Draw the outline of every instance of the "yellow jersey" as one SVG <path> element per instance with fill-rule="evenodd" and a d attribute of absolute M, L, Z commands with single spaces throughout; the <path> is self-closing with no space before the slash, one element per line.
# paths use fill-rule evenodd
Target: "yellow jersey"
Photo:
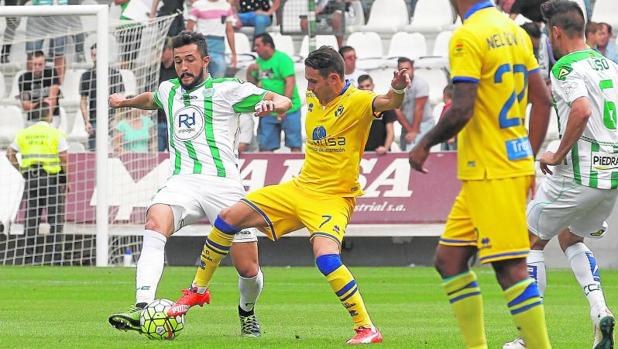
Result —
<path fill-rule="evenodd" d="M 449 45 L 449 56 L 452 82 L 477 82 L 478 88 L 473 117 L 458 135 L 458 177 L 463 180 L 494 179 L 534 174 L 533 156 L 524 122 L 527 104 L 528 76 L 539 71 L 539 67 L 533 52 L 532 44 L 526 32 L 506 16 L 497 10 L 489 0 L 475 4 L 465 15 L 463 24 L 453 35 Z"/>
<path fill-rule="evenodd" d="M 300 175 L 295 179 L 296 183 L 302 187 L 319 193 L 347 197 L 355 197 L 363 194 L 358 179 L 360 168 L 360 161 L 362 157 L 372 121 L 374 117 L 373 108 L 374 92 L 359 90 L 347 83 L 340 95 L 326 105 L 321 105 L 318 99 L 308 90 L 307 95 L 307 104 L 308 110 L 305 124 L 307 137 L 305 158 Z"/>

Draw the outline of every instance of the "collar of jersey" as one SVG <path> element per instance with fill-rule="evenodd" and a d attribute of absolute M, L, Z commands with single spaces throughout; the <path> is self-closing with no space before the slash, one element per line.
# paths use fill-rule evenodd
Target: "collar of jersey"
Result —
<path fill-rule="evenodd" d="M 326 108 L 326 106 L 331 104 L 332 103 L 345 93 L 351 85 L 351 81 L 348 79 L 340 92 L 337 97 L 336 97 L 325 105 L 322 106 L 322 108 Z"/>
<path fill-rule="evenodd" d="M 210 75 L 208 78 L 204 80 L 201 84 L 197 85 L 192 88 L 188 90 L 186 90 L 181 84 L 182 89 L 184 92 L 185 93 L 191 93 L 198 89 L 199 88 L 205 86 L 208 80 L 211 80 Z"/>
<path fill-rule="evenodd" d="M 470 8 L 464 15 L 463 21 L 464 20 L 466 20 L 476 12 L 482 9 L 483 9 L 494 6 L 492 2 L 490 1 L 483 1 L 477 3 Z"/>

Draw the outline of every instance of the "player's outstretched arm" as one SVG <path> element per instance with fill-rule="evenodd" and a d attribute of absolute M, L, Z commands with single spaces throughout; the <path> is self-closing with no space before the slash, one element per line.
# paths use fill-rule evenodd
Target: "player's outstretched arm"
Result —
<path fill-rule="evenodd" d="M 154 101 L 154 96 L 152 92 L 145 92 L 132 98 L 127 98 L 119 93 L 113 94 L 109 97 L 109 106 L 112 108 L 121 108 L 125 107 L 136 108 L 146 110 L 154 110 L 158 108 Z"/>
<path fill-rule="evenodd" d="M 534 73 L 529 75 L 528 90 L 528 99 L 532 106 L 531 111 L 529 125 L 529 142 L 530 142 L 533 154 L 536 155 L 540 149 L 544 140 L 549 123 L 551 107 L 551 96 L 546 84 L 540 73 Z"/>
<path fill-rule="evenodd" d="M 292 103 L 290 99 L 284 96 L 271 92 L 267 92 L 264 97 L 260 102 L 255 105 L 255 116 L 262 117 L 262 116 L 271 115 L 272 113 L 281 114 L 285 113 L 292 107 Z"/>
<path fill-rule="evenodd" d="M 393 73 L 394 76 L 391 82 L 391 88 L 387 94 L 376 96 L 373 103 L 373 110 L 376 114 L 384 111 L 396 109 L 400 107 L 403 101 L 405 93 L 405 88 L 409 86 L 410 82 L 410 78 L 406 73 L 406 68 Z"/>

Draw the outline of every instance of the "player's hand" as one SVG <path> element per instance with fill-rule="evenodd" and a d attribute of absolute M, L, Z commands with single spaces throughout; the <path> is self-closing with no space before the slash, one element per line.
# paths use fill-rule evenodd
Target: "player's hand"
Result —
<path fill-rule="evenodd" d="M 428 157 L 429 153 L 421 143 L 418 143 L 409 153 L 409 163 L 413 169 L 423 173 L 428 173 L 428 170 L 424 167 L 424 163 Z"/>
<path fill-rule="evenodd" d="M 256 104 L 255 109 L 255 114 L 253 115 L 260 117 L 268 115 L 273 113 L 275 109 L 275 103 L 271 100 L 263 100 Z"/>
<path fill-rule="evenodd" d="M 388 149 L 387 148 L 383 146 L 379 146 L 379 147 L 375 149 L 375 152 L 379 155 L 383 155 L 387 153 L 388 151 Z"/>
<path fill-rule="evenodd" d="M 549 168 L 549 166 L 553 166 L 557 165 L 560 161 L 560 160 L 556 158 L 555 153 L 550 151 L 548 151 L 543 154 L 539 160 L 540 164 L 541 171 L 545 174 L 553 175 L 553 173 Z"/>
<path fill-rule="evenodd" d="M 109 106 L 112 108 L 118 108 L 122 107 L 122 103 L 127 100 L 124 96 L 118 93 L 117 93 L 110 95 L 108 102 L 109 102 Z"/>
<path fill-rule="evenodd" d="M 402 69 L 393 73 L 393 78 L 391 82 L 391 86 L 393 89 L 400 90 L 404 89 L 410 85 L 410 78 L 406 72 L 407 69 Z"/>

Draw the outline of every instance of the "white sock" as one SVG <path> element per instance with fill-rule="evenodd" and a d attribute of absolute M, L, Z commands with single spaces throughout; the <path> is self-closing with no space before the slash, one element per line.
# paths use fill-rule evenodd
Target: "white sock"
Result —
<path fill-rule="evenodd" d="M 595 257 L 584 243 L 577 243 L 565 249 L 565 254 L 569 259 L 571 267 L 576 278 L 583 290 L 585 295 L 589 302 L 591 311 L 597 311 L 602 308 L 606 307 L 605 299 L 601 287 L 599 269 Z"/>
<path fill-rule="evenodd" d="M 143 244 L 139 260 L 137 264 L 136 279 L 136 303 L 150 303 L 154 300 L 158 283 L 162 275 L 164 264 L 164 250 L 166 242 L 166 238 L 163 234 L 150 230 L 145 230 L 143 236 Z"/>
<path fill-rule="evenodd" d="M 530 277 L 534 279 L 537 284 L 541 297 L 544 297 L 545 292 L 547 283 L 546 276 L 546 270 L 544 260 L 544 254 L 542 250 L 530 250 L 527 260 L 528 270 Z"/>
<path fill-rule="evenodd" d="M 260 268 L 257 275 L 251 278 L 245 278 L 239 275 L 240 305 L 241 309 L 248 312 L 252 311 L 259 296 L 262 290 L 263 286 L 263 274 Z"/>

